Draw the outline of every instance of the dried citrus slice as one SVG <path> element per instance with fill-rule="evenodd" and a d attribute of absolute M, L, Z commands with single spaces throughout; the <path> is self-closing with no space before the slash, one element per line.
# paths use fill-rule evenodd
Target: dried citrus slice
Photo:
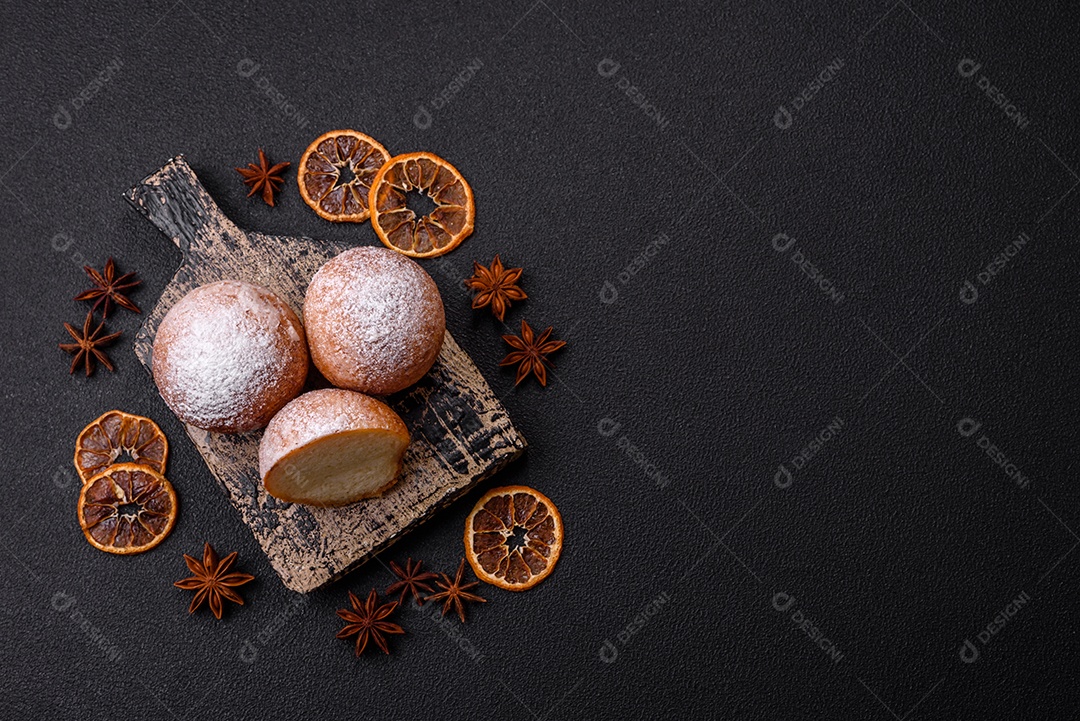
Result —
<path fill-rule="evenodd" d="M 473 231 L 475 215 L 473 195 L 470 187 L 463 177 L 450 163 L 431 153 L 415 152 L 396 156 L 387 161 L 373 180 L 370 202 L 374 230 L 385 246 L 409 256 L 421 258 L 440 256 L 456 248 Z M 409 192 L 424 192 L 436 206 L 430 213 L 418 218 L 416 213 L 406 206 Z"/>
<path fill-rule="evenodd" d="M 563 537 L 563 524 L 558 510 L 548 498 L 534 489 L 523 486 L 508 486 L 491 490 L 480 499 L 466 520 L 465 539 L 466 555 L 477 577 L 488 583 L 510 591 L 520 591 L 532 588 L 551 573 L 561 553 Z"/>
<path fill-rule="evenodd" d="M 117 461 L 123 453 L 127 454 L 132 462 L 144 465 L 159 473 L 164 473 L 168 452 L 168 442 L 160 428 L 150 419 L 116 410 L 112 410 L 102 415 L 84 428 L 77 438 L 74 459 L 74 463 L 84 484 L 92 477 Z"/>
<path fill-rule="evenodd" d="M 363 222 L 369 218 L 368 200 L 373 178 L 390 156 L 388 151 L 372 137 L 353 130 L 334 130 L 323 134 L 312 142 L 301 157 L 297 177 L 300 193 L 306 203 L 322 218 L 335 222 Z"/>
<path fill-rule="evenodd" d="M 175 492 L 171 484 L 160 474 L 146 466 L 134 463 L 122 463 L 108 467 L 83 486 L 78 503 L 78 514 L 80 525 L 88 541 L 95 547 L 106 552 L 125 555 L 143 552 L 159 544 L 171 531 L 176 519 L 178 506 Z"/>

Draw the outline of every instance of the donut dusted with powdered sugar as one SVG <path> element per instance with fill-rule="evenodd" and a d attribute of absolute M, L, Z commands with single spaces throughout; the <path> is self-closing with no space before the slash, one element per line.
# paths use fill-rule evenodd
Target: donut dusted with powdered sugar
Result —
<path fill-rule="evenodd" d="M 379 495 L 393 485 L 399 475 L 403 456 L 409 441 L 409 433 L 402 419 L 385 403 L 364 394 L 336 388 L 308 392 L 288 403 L 269 423 L 259 446 L 259 469 L 265 488 L 270 495 L 288 502 L 336 506 Z"/>
<path fill-rule="evenodd" d="M 308 356 L 302 324 L 296 314 L 277 296 L 265 288 L 233 279 L 196 287 L 175 304 L 160 323 L 154 342 L 152 367 L 154 380 L 165 402 L 181 420 L 199 428 L 219 432 L 245 432 L 266 426 L 271 417 L 302 390 L 308 370 Z"/>
<path fill-rule="evenodd" d="M 309 285 L 303 310 L 311 356 L 315 365 L 331 383 L 342 388 L 377 395 L 387 395 L 404 389 L 420 380 L 432 366 L 440 350 L 445 332 L 444 308 L 435 282 L 416 262 L 396 252 L 384 248 L 363 247 L 347 250 L 322 266 Z"/>

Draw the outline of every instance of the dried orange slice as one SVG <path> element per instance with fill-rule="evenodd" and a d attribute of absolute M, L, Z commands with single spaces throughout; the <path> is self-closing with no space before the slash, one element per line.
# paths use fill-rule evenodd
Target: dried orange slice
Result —
<path fill-rule="evenodd" d="M 312 142 L 301 157 L 297 177 L 300 193 L 305 202 L 322 218 L 335 222 L 364 222 L 370 214 L 368 207 L 369 193 L 375 175 L 390 156 L 388 151 L 370 136 L 353 130 L 334 130 L 323 134 Z"/>
<path fill-rule="evenodd" d="M 535 586 L 552 572 L 561 552 L 563 537 L 563 524 L 558 510 L 548 498 L 534 489 L 523 486 L 508 486 L 491 490 L 480 499 L 465 521 L 465 542 L 466 556 L 477 577 L 488 583 L 510 591 L 523 591 Z"/>
<path fill-rule="evenodd" d="M 144 465 L 160 474 L 164 472 L 168 451 L 168 442 L 160 428 L 150 419 L 116 410 L 104 414 L 86 426 L 77 438 L 74 459 L 74 463 L 84 484 L 92 477 L 117 461 L 123 453 L 127 454 L 132 462 Z"/>
<path fill-rule="evenodd" d="M 440 256 L 454 249 L 473 231 L 475 216 L 473 193 L 462 175 L 450 163 L 431 153 L 417 152 L 394 156 L 379 170 L 373 181 L 370 200 L 373 227 L 380 240 L 388 247 L 411 257 L 420 258 Z M 407 197 L 410 192 L 424 192 L 436 206 L 430 213 L 418 218 L 416 213 L 407 207 Z"/>
<path fill-rule="evenodd" d="M 99 550 L 122 555 L 139 553 L 155 547 L 171 532 L 176 519 L 178 506 L 175 492 L 171 484 L 160 474 L 146 466 L 134 463 L 121 463 L 109 467 L 94 477 L 82 487 L 78 503 L 78 514 L 80 525 L 88 541 Z"/>

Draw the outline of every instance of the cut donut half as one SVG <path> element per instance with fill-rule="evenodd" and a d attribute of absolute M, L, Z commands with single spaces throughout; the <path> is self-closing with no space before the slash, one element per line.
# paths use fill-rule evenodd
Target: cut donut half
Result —
<path fill-rule="evenodd" d="M 409 442 L 408 430 L 401 418 L 387 405 L 376 399 L 357 392 L 339 389 L 326 389 L 309 392 L 291 401 L 272 419 L 265 432 L 259 448 L 260 473 L 267 493 L 283 501 L 323 506 L 339 506 L 382 494 L 397 481 L 404 452 Z"/>

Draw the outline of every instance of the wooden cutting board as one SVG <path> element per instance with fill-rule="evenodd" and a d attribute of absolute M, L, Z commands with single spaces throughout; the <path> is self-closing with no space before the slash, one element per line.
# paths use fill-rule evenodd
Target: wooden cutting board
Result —
<path fill-rule="evenodd" d="M 411 436 L 399 482 L 384 496 L 333 509 L 281 502 L 265 493 L 256 466 L 261 431 L 244 434 L 217 434 L 186 425 L 188 434 L 269 558 L 275 570 L 290 590 L 310 592 L 348 573 L 521 454 L 527 445 L 469 357 L 447 332 L 441 352 L 432 370 L 414 387 L 387 399 L 408 425 Z M 300 314 L 307 285 L 319 266 L 350 246 L 300 237 L 272 236 L 241 230 L 222 213 L 181 155 L 128 191 L 125 197 L 183 251 L 183 262 L 135 337 L 135 354 L 150 372 L 154 336 L 165 313 L 192 288 L 223 279 L 240 279 L 271 289 Z"/>

